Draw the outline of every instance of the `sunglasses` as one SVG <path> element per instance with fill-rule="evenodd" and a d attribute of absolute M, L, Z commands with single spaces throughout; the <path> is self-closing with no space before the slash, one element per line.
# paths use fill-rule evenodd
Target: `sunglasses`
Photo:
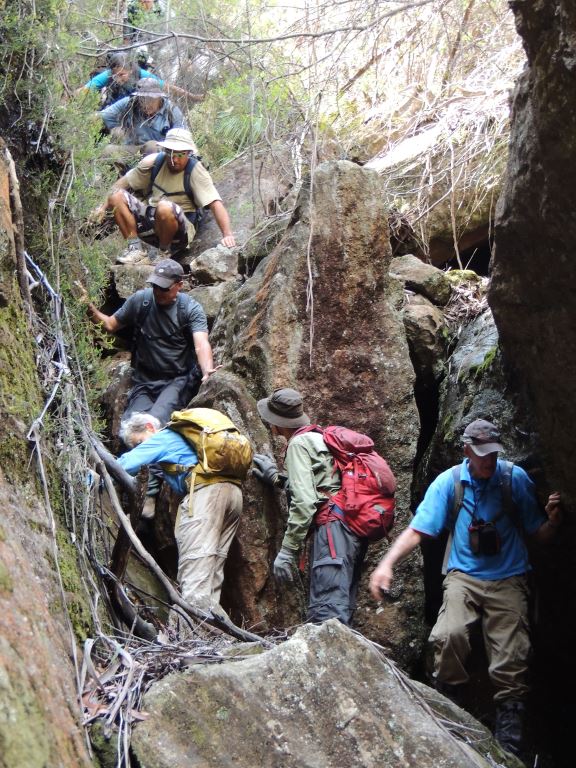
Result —
<path fill-rule="evenodd" d="M 189 151 L 180 151 L 168 150 L 168 154 L 170 158 L 179 158 L 188 157 L 190 153 Z"/>
<path fill-rule="evenodd" d="M 153 285 L 153 289 L 160 292 L 165 293 L 169 292 L 173 286 L 174 285 L 167 287 L 162 287 L 158 285 L 154 284 Z"/>

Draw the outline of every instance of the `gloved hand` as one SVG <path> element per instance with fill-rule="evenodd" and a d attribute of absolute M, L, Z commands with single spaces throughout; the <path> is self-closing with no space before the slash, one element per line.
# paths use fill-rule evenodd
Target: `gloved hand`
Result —
<path fill-rule="evenodd" d="M 279 484 L 279 472 L 275 460 L 263 454 L 256 453 L 253 457 L 253 473 L 255 477 L 265 484 L 275 487 Z"/>
<path fill-rule="evenodd" d="M 293 576 L 291 568 L 295 560 L 295 553 L 289 550 L 282 548 L 277 555 L 273 564 L 273 572 L 275 579 L 280 582 L 293 581 Z"/>

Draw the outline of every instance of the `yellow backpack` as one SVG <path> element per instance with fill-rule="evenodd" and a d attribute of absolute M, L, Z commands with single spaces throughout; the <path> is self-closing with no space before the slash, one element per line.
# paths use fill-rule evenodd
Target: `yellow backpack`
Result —
<path fill-rule="evenodd" d="M 172 412 L 171 419 L 165 427 L 177 432 L 191 444 L 198 456 L 198 463 L 192 472 L 190 492 L 193 490 L 194 482 L 209 483 L 226 480 L 238 484 L 245 478 L 251 466 L 253 452 L 249 440 L 241 434 L 232 421 L 224 414 L 211 408 L 191 408 Z"/>

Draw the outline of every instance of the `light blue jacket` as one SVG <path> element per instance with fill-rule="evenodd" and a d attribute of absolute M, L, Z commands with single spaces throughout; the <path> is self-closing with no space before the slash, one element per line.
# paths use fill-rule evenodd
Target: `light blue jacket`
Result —
<path fill-rule="evenodd" d="M 180 109 L 167 98 L 163 99 L 162 107 L 155 115 L 148 117 L 142 114 L 138 106 L 138 97 L 131 96 L 123 98 L 107 107 L 99 113 L 104 123 L 109 130 L 119 127 L 125 131 L 126 135 L 124 143 L 129 144 L 141 145 L 149 141 L 161 141 L 165 138 L 167 131 L 173 128 L 187 128 L 185 119 Z"/>
<path fill-rule="evenodd" d="M 136 475 L 143 466 L 163 462 L 182 465 L 190 468 L 198 463 L 198 457 L 192 447 L 181 435 L 170 429 L 162 429 L 118 458 L 119 464 L 131 475 Z M 166 481 L 176 492 L 183 496 L 188 492 L 185 482 L 188 471 L 177 474 L 163 473 Z"/>

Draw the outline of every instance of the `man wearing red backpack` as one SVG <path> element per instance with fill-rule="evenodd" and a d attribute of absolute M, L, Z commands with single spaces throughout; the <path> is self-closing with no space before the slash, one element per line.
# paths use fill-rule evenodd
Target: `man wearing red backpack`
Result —
<path fill-rule="evenodd" d="M 343 484 L 338 462 L 327 443 L 331 436 L 330 430 L 338 430 L 369 442 L 366 450 L 371 451 L 372 441 L 362 435 L 340 428 L 327 428 L 311 427 L 309 418 L 304 411 L 301 393 L 289 388 L 282 388 L 274 391 L 270 397 L 260 400 L 257 405 L 261 418 L 271 425 L 272 434 L 284 437 L 288 442 L 285 460 L 289 501 L 289 516 L 281 548 L 274 561 L 273 572 L 276 579 L 282 582 L 292 581 L 298 553 L 311 532 L 312 540 L 310 556 L 310 589 L 307 621 L 320 622 L 336 617 L 345 624 L 351 624 L 355 607 L 359 578 L 369 539 L 362 527 L 358 528 L 360 534 L 353 530 L 354 522 L 344 514 L 345 503 L 339 495 Z M 254 458 L 254 475 L 267 484 L 278 486 L 284 483 L 274 460 L 262 454 L 256 454 Z M 393 491 L 385 500 L 378 495 L 378 505 L 390 528 L 393 505 Z M 358 514 L 359 507 L 354 499 L 354 511 Z M 394 478 L 386 465 L 390 478 Z"/>

